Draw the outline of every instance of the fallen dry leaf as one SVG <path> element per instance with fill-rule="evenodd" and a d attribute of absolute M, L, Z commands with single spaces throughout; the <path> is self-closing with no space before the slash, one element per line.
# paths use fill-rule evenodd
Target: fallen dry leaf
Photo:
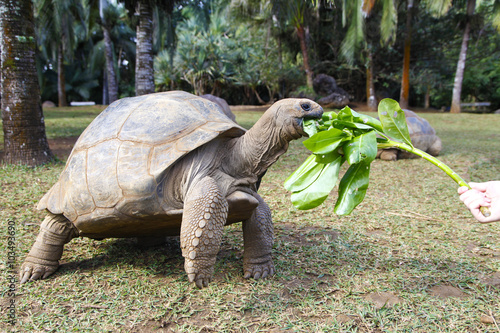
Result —
<path fill-rule="evenodd" d="M 495 322 L 494 318 L 488 315 L 481 315 L 480 322 L 486 324 L 494 324 Z"/>
<path fill-rule="evenodd" d="M 384 307 L 391 307 L 396 304 L 402 302 L 402 300 L 392 293 L 390 292 L 377 292 L 375 293 L 371 293 L 366 295 L 366 299 L 375 303 L 375 307 L 376 309 L 380 309 Z"/>
<path fill-rule="evenodd" d="M 430 289 L 431 295 L 440 297 L 444 298 L 455 297 L 465 297 L 468 295 L 459 289 L 455 287 L 448 285 L 437 285 L 439 286 L 435 286 Z"/>

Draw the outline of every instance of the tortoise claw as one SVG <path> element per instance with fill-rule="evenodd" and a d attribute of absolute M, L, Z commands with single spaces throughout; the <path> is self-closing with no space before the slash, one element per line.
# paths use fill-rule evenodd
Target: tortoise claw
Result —
<path fill-rule="evenodd" d="M 25 262 L 21 268 L 20 275 L 21 279 L 20 282 L 21 284 L 46 278 L 52 274 L 56 271 L 58 267 L 58 263 L 54 266 L 50 266 L 37 264 L 29 262 Z"/>
<path fill-rule="evenodd" d="M 22 284 L 28 282 L 31 276 L 31 267 L 26 267 L 24 271 L 21 272 L 21 279 L 20 283 Z"/>
<path fill-rule="evenodd" d="M 273 262 L 271 261 L 261 264 L 249 264 L 245 265 L 244 272 L 244 278 L 247 279 L 252 277 L 253 278 L 257 280 L 258 279 L 263 279 L 269 276 L 270 276 L 274 275 L 275 271 Z"/>
<path fill-rule="evenodd" d="M 208 285 L 211 281 L 211 276 L 206 276 L 206 274 L 200 274 L 190 273 L 189 275 L 188 273 L 188 278 L 189 282 L 193 283 L 194 282 L 197 288 L 200 289 L 205 288 L 203 287 L 208 287 Z"/>

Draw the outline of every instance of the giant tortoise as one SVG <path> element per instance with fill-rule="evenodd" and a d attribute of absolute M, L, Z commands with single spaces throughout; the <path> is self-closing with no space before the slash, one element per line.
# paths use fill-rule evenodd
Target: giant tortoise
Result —
<path fill-rule="evenodd" d="M 316 103 L 307 99 L 284 99 L 271 106 L 248 132 L 232 121 L 212 102 L 185 92 L 173 91 L 118 100 L 105 109 L 84 131 L 77 142 L 58 181 L 39 202 L 38 209 L 47 210 L 47 215 L 40 228 L 40 232 L 20 271 L 21 282 L 46 278 L 58 268 L 64 245 L 73 238 L 82 236 L 94 239 L 180 235 L 180 242 L 189 281 L 201 289 L 211 281 L 216 256 L 222 240 L 223 226 L 242 221 L 244 238 L 244 277 L 263 278 L 274 273 L 271 251 L 273 243 L 273 229 L 270 209 L 257 192 L 257 183 L 265 172 L 287 149 L 290 141 L 306 135 L 301 126 L 304 118 L 320 118 L 324 110 Z"/>
<path fill-rule="evenodd" d="M 427 120 L 418 116 L 415 112 L 405 109 L 404 111 L 411 141 L 414 147 L 428 153 L 433 156 L 437 156 L 441 151 L 442 145 L 441 139 L 437 136 L 435 131 Z M 405 151 L 392 148 L 387 149 L 380 149 L 377 154 L 380 159 L 385 160 L 409 159 L 418 157 L 417 155 Z"/>

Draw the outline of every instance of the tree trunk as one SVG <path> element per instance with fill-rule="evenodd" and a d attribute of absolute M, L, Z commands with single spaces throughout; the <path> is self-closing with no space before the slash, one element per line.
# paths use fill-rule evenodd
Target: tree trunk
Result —
<path fill-rule="evenodd" d="M 464 32 L 463 37 L 461 48 L 457 65 L 456 75 L 455 75 L 453 92 L 450 113 L 461 113 L 461 93 L 464 75 L 466 59 L 468 47 L 468 43 L 470 36 L 470 20 L 474 13 L 475 6 L 476 0 L 468 0 L 467 5 L 467 20 Z"/>
<path fill-rule="evenodd" d="M 282 43 L 281 36 L 278 35 L 277 40 L 277 45 L 278 51 L 277 49 L 278 55 L 278 67 L 280 70 L 283 69 L 283 62 L 282 47 Z"/>
<path fill-rule="evenodd" d="M 283 67 L 282 45 L 281 35 L 282 29 L 281 30 L 281 25 L 275 14 L 273 14 L 272 18 L 273 24 L 277 24 L 278 26 L 277 25 L 278 32 L 276 37 L 277 41 L 278 64 L 278 68 L 281 70 Z"/>
<path fill-rule="evenodd" d="M 40 90 L 35 61 L 36 44 L 34 26 L 32 0 L 0 0 L 0 16 L 1 48 L 2 96 L 1 103 L 4 137 L 4 162 L 11 164 L 21 164 L 31 166 L 41 165 L 51 160 L 53 155 L 49 147 L 45 132 L 45 128 L 40 96 Z"/>
<path fill-rule="evenodd" d="M 61 107 L 68 106 L 66 94 L 65 82 L 64 61 L 63 47 L 62 42 L 60 42 L 58 48 L 58 52 L 57 56 L 58 64 L 57 63 L 58 69 L 57 73 L 58 77 L 58 106 Z"/>
<path fill-rule="evenodd" d="M 302 26 L 297 26 L 296 29 L 299 40 L 302 53 L 303 57 L 304 68 L 306 73 L 307 84 L 308 88 L 313 89 L 313 74 L 310 68 L 308 52 L 306 40 L 304 27 Z"/>
<path fill-rule="evenodd" d="M 106 66 L 107 70 L 108 94 L 108 99 L 110 104 L 118 99 L 118 86 L 116 74 L 114 65 L 113 48 L 112 40 L 111 39 L 109 29 L 107 26 L 103 26 L 103 31 L 105 47 Z"/>
<path fill-rule="evenodd" d="M 167 12 L 168 23 L 167 32 L 166 45 L 168 50 L 170 67 L 173 68 L 174 64 L 175 48 L 175 27 L 172 20 L 172 12 L 168 13 Z M 173 82 L 173 80 L 170 81 Z"/>
<path fill-rule="evenodd" d="M 424 108 L 429 109 L 430 107 L 430 94 L 431 86 L 429 85 L 427 85 L 426 90 L 424 102 Z"/>
<path fill-rule="evenodd" d="M 404 52 L 403 67 L 401 88 L 400 99 L 399 103 L 402 108 L 409 108 L 409 96 L 410 84 L 409 80 L 410 74 L 410 54 L 411 42 L 412 24 L 413 4 L 413 0 L 408 0 L 407 11 L 406 34 L 404 45 Z"/>
<path fill-rule="evenodd" d="M 102 100 L 102 104 L 104 105 L 108 105 L 109 103 L 109 98 L 108 85 L 107 74 L 107 70 L 106 65 L 103 71 L 103 83 Z"/>
<path fill-rule="evenodd" d="M 153 33 L 152 28 L 153 14 L 148 0 L 138 1 L 139 23 L 137 26 L 136 60 L 135 88 L 137 96 L 155 92 L 153 62 Z"/>
<path fill-rule="evenodd" d="M 366 87 L 367 105 L 370 111 L 376 111 L 377 109 L 377 100 L 375 94 L 375 89 L 373 77 L 373 57 L 372 53 L 370 49 L 368 49 L 368 53 L 367 57 L 368 59 L 366 67 Z"/>
<path fill-rule="evenodd" d="M 263 100 L 262 99 L 257 91 L 257 89 L 252 87 L 252 91 L 253 90 L 255 95 L 257 99 L 259 104 L 261 105 L 265 105 L 267 103 Z"/>

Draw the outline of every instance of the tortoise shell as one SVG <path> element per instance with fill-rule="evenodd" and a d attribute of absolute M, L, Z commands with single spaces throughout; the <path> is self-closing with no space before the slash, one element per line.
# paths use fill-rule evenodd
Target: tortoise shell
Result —
<path fill-rule="evenodd" d="M 412 143 L 415 147 L 427 151 L 431 147 L 438 138 L 434 129 L 427 120 L 419 116 L 415 112 L 408 110 L 404 110 L 407 124 Z"/>
<path fill-rule="evenodd" d="M 99 234 L 99 221 L 112 219 L 119 220 L 138 218 L 142 215 L 165 214 L 165 209 L 157 199 L 157 188 L 169 167 L 186 154 L 219 136 L 237 137 L 242 135 L 247 131 L 226 116 L 217 105 L 210 101 L 182 91 L 171 91 L 118 100 L 105 109 L 85 130 L 76 143 L 58 181 L 45 195 L 38 204 L 38 209 L 46 209 L 54 214 L 62 214 L 76 225 L 86 223 L 86 229 L 93 234 Z"/>

